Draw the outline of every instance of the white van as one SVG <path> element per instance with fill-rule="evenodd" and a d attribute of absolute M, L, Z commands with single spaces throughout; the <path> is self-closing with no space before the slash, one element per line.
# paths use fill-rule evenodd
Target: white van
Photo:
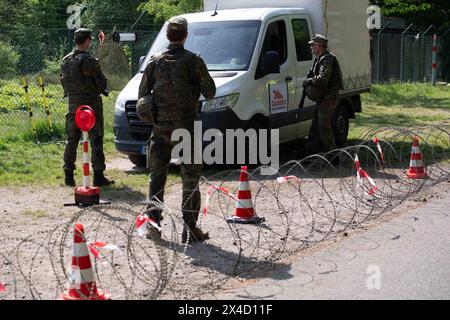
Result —
<path fill-rule="evenodd" d="M 308 42 L 313 34 L 318 33 L 328 36 L 330 51 L 337 56 L 342 70 L 345 89 L 340 92 L 338 105 L 333 121 L 333 125 L 338 146 L 346 142 L 350 118 L 354 118 L 356 112 L 361 112 L 360 94 L 369 90 L 371 75 L 370 48 L 370 37 L 367 23 L 368 0 L 204 0 L 204 12 L 182 15 L 189 21 L 189 35 L 185 46 L 188 50 L 198 53 L 205 61 L 217 87 L 216 99 L 205 101 L 202 96 L 199 103 L 204 130 L 211 128 L 223 129 L 252 128 L 279 129 L 281 143 L 308 136 L 316 104 L 306 99 L 303 109 L 299 108 L 302 92 L 302 84 L 312 66 L 313 58 Z M 116 148 L 121 152 L 129 155 L 131 161 L 139 166 L 145 163 L 145 148 L 151 132 L 151 127 L 141 122 L 136 114 L 136 104 L 142 73 L 152 55 L 165 49 L 168 44 L 165 23 L 146 57 L 142 57 L 140 70 L 119 95 L 116 103 L 114 127 Z M 270 65 L 270 52 L 278 52 L 279 66 Z"/>

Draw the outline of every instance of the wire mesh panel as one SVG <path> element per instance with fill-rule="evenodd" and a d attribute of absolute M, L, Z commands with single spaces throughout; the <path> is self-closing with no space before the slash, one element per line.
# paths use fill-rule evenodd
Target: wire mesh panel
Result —
<path fill-rule="evenodd" d="M 385 82 L 395 80 L 401 80 L 407 82 L 431 82 L 432 72 L 432 57 L 433 37 L 432 32 L 424 36 L 419 32 L 411 32 L 407 33 L 402 36 L 401 31 L 398 30 L 394 32 L 372 33 L 371 38 L 372 78 L 373 82 Z M 441 81 L 450 81 L 449 63 L 450 55 L 449 33 L 446 35 L 437 35 L 437 78 Z M 402 75 L 402 67 L 403 69 L 403 78 Z M 380 43 L 380 48 L 377 47 Z"/>
<path fill-rule="evenodd" d="M 43 142 L 55 140 L 63 140 L 65 135 L 65 115 L 67 111 L 67 102 L 60 81 L 60 68 L 63 57 L 73 49 L 73 31 L 66 29 L 57 29 L 35 30 L 31 28 L 19 30 L 0 30 L 0 58 L 2 62 L 0 69 L 0 140 L 21 139 Z M 105 122 L 105 130 L 112 130 L 114 106 L 118 94 L 139 70 L 139 58 L 146 55 L 159 31 L 150 31 L 134 31 L 136 35 L 136 42 L 113 42 L 112 37 L 113 31 L 103 31 L 104 38 L 98 34 L 94 34 L 95 39 L 90 51 L 100 61 L 103 71 L 108 79 L 110 94 L 108 98 L 103 97 Z"/>

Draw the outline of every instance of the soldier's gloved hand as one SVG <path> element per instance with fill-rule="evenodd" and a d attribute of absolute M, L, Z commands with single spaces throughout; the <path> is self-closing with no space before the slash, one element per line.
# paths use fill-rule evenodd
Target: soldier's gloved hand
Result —
<path fill-rule="evenodd" d="M 309 79 L 304 80 L 303 84 L 303 88 L 306 88 L 307 86 L 312 85 L 312 79 L 308 78 Z"/>

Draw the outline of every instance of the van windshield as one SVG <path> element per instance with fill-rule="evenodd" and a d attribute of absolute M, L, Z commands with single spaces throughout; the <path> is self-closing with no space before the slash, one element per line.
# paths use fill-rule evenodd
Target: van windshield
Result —
<path fill-rule="evenodd" d="M 222 22 L 194 22 L 189 24 L 189 34 L 185 46 L 187 50 L 200 54 L 207 66 L 209 71 L 235 71 L 246 70 L 249 68 L 261 23 L 260 21 L 226 21 Z M 165 51 L 169 43 L 166 37 L 166 26 L 164 26 L 152 46 L 141 68 L 141 72 L 143 72 L 152 55 L 159 52 Z"/>

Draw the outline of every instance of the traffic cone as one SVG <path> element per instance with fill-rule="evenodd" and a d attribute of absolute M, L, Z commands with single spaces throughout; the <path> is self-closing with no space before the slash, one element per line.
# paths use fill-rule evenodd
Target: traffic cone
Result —
<path fill-rule="evenodd" d="M 415 136 L 413 139 L 413 142 L 410 163 L 410 167 L 407 173 L 407 177 L 411 179 L 424 179 L 428 178 L 427 174 L 426 174 L 423 162 L 423 157 L 420 148 L 419 141 L 419 137 Z"/>
<path fill-rule="evenodd" d="M 74 239 L 72 255 L 71 273 L 69 277 L 71 282 L 70 289 L 65 292 L 62 297 L 63 300 L 107 300 L 111 299 L 111 295 L 103 292 L 103 291 L 97 288 L 94 274 L 91 262 L 84 232 L 84 228 L 82 224 L 75 224 L 74 231 Z"/>
<path fill-rule="evenodd" d="M 251 192 L 248 177 L 247 166 L 241 167 L 240 180 L 240 184 L 236 204 L 236 208 L 234 216 L 226 219 L 229 223 L 252 224 L 257 224 L 265 221 L 265 218 L 257 217 L 254 210 L 252 200 Z"/>

